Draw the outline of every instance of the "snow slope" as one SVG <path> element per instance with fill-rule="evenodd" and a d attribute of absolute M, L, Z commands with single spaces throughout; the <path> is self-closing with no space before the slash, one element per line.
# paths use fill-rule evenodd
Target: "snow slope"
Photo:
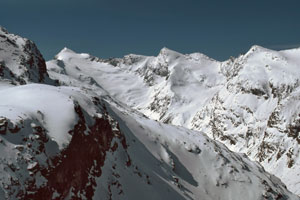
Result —
<path fill-rule="evenodd" d="M 161 50 L 157 57 L 150 57 L 131 54 L 123 58 L 107 59 L 101 59 L 85 54 L 78 54 L 66 48 L 61 51 L 55 59 L 47 62 L 48 72 L 52 78 L 59 80 L 61 84 L 70 85 L 86 84 L 86 87 L 98 85 L 108 93 L 114 99 L 142 113 L 152 119 L 167 123 L 186 127 L 191 129 L 205 131 L 210 137 L 225 143 L 232 151 L 245 153 L 252 159 L 258 161 L 270 172 L 279 176 L 293 192 L 300 194 L 299 132 L 299 105 L 300 49 L 295 49 L 278 52 L 254 45 L 247 53 L 236 58 L 232 58 L 224 62 L 218 62 L 199 53 L 184 55 L 165 48 Z"/>
<path fill-rule="evenodd" d="M 189 130 L 185 128 L 168 125 L 151 120 L 137 114 L 130 114 L 119 107 L 111 107 L 116 118 L 119 123 L 120 129 L 125 135 L 128 148 L 127 151 L 130 155 L 131 163 L 137 169 L 141 169 L 140 173 L 149 175 L 149 181 L 151 185 L 152 179 L 158 178 L 163 180 L 169 184 L 173 189 L 182 195 L 182 198 L 175 197 L 175 199 L 251 199 L 269 198 L 271 199 L 282 198 L 292 198 L 274 194 L 280 191 L 272 191 L 272 185 L 280 184 L 279 180 L 272 175 L 268 174 L 259 164 L 252 162 L 244 155 L 234 153 L 229 150 L 223 145 L 210 139 L 203 133 Z M 159 196 L 153 197 L 153 191 L 157 191 L 157 189 L 152 189 L 148 197 L 142 189 L 141 198 L 149 197 L 149 199 L 173 199 L 169 195 L 163 198 Z M 152 155 L 148 157 L 148 154 L 143 152 L 145 147 Z M 149 158 L 154 157 L 157 160 L 153 163 L 149 162 L 154 159 Z M 128 199 L 136 198 L 135 194 Z M 155 162 L 156 167 L 152 166 Z M 143 144 L 143 148 L 139 147 Z M 118 199 L 117 197 L 112 199 Z"/>

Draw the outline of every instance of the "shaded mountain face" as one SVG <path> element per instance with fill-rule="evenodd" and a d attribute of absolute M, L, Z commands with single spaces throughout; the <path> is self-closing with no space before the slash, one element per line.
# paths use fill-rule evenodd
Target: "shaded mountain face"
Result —
<path fill-rule="evenodd" d="M 47 62 L 47 72 L 37 64 L 40 56 L 37 49 L 28 51 L 22 46 L 23 38 L 2 31 L 17 47 L 6 41 L 0 43 L 0 56 L 5 73 L 0 77 L 0 199 L 208 199 L 300 199 L 290 192 L 279 178 L 265 171 L 259 163 L 251 161 L 246 155 L 230 151 L 225 145 L 209 137 L 203 132 L 172 125 L 191 118 L 190 110 L 198 108 L 196 101 L 201 105 L 208 105 L 228 80 L 226 75 L 218 72 L 220 63 L 200 54 L 183 55 L 164 48 L 158 57 L 150 57 L 130 55 L 120 59 L 101 59 L 85 54 L 77 54 L 68 49 L 63 49 L 54 60 Z M 25 55 L 33 57 L 34 65 L 26 65 L 19 61 Z M 297 132 L 297 123 L 290 129 Z M 198 88 L 199 94 L 190 93 Z M 199 110 L 193 110 L 195 117 Z M 284 106 L 290 105 L 291 98 Z M 199 68 L 197 62 L 205 67 Z M 198 99 L 199 95 L 203 95 L 203 99 Z M 180 66 L 181 61 L 186 67 Z M 202 92 L 206 90 L 207 96 Z"/>

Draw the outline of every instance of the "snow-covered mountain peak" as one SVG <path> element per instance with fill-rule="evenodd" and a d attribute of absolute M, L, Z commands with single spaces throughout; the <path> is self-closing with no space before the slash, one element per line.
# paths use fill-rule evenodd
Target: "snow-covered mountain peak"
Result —
<path fill-rule="evenodd" d="M 175 60 L 180 57 L 184 55 L 180 53 L 173 50 L 166 48 L 168 47 L 163 47 L 160 51 L 158 55 L 158 59 L 160 57 L 164 57 L 165 59 L 169 59 L 166 61 Z"/>
<path fill-rule="evenodd" d="M 66 47 L 65 47 L 54 57 L 58 60 L 67 60 L 65 61 L 72 59 L 72 58 L 76 58 L 87 59 L 91 57 L 89 54 L 85 53 L 81 53 L 79 54 L 72 50 Z"/>
<path fill-rule="evenodd" d="M 249 50 L 248 51 L 248 52 L 252 52 L 265 51 L 271 51 L 271 50 L 259 45 L 255 45 L 251 46 Z"/>
<path fill-rule="evenodd" d="M 194 59 L 196 61 L 200 61 L 204 60 L 208 61 L 207 60 L 215 62 L 220 62 L 216 60 L 207 56 L 207 55 L 197 52 L 195 53 L 187 54 L 186 56 L 189 58 Z"/>
<path fill-rule="evenodd" d="M 65 47 L 55 56 L 57 56 L 68 53 L 73 54 L 74 54 L 76 53 L 72 50 L 66 47 Z"/>
<path fill-rule="evenodd" d="M 243 58 L 247 60 L 248 59 L 254 59 L 258 61 L 259 60 L 263 62 L 263 61 L 267 60 L 271 61 L 272 60 L 285 60 L 285 59 L 280 53 L 280 51 L 272 50 L 261 46 L 255 45 L 253 46 L 252 46 L 246 54 L 242 56 Z"/>

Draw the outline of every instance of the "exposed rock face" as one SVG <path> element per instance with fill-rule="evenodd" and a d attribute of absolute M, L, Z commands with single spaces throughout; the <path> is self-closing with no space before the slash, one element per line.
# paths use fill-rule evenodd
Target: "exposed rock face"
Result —
<path fill-rule="evenodd" d="M 79 119 L 73 130 L 69 132 L 73 136 L 67 148 L 61 151 L 59 155 L 51 159 L 52 165 L 41 171 L 41 175 L 44 176 L 47 181 L 45 185 L 38 187 L 31 186 L 26 189 L 25 199 L 66 199 L 67 197 L 71 199 L 79 199 L 83 198 L 92 199 L 94 195 L 94 188 L 96 185 L 95 179 L 101 176 L 102 172 L 101 168 L 104 164 L 106 157 L 106 152 L 111 149 L 111 143 L 113 138 L 117 135 L 116 131 L 113 131 L 109 121 L 107 118 L 95 118 L 93 125 L 89 127 L 85 119 L 83 112 L 78 105 L 75 109 Z"/>
<path fill-rule="evenodd" d="M 45 61 L 43 57 L 33 42 L 29 40 L 7 32 L 4 28 L 0 27 L 0 78 L 8 80 L 15 84 L 24 84 L 29 82 L 40 83 L 44 83 L 53 84 L 55 82 L 50 80 L 47 71 Z"/>

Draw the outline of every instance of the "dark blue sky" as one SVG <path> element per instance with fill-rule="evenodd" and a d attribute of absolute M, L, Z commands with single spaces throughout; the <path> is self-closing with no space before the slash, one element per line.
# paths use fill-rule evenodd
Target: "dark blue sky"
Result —
<path fill-rule="evenodd" d="M 44 56 L 47 60 L 51 58 L 65 46 L 78 52 L 86 52 L 99 57 L 119 57 L 131 53 L 150 55 L 157 55 L 160 49 L 165 46 L 171 49 L 184 53 L 201 52 L 215 59 L 224 60 L 231 56 L 236 56 L 247 51 L 255 43 L 269 48 L 278 49 L 290 48 L 300 46 L 300 0 L 254 0 L 250 1 L 236 0 L 151 0 L 145 1 L 139 0 L 33 0 L 0 0 L 0 24 L 10 31 L 35 41 Z"/>

